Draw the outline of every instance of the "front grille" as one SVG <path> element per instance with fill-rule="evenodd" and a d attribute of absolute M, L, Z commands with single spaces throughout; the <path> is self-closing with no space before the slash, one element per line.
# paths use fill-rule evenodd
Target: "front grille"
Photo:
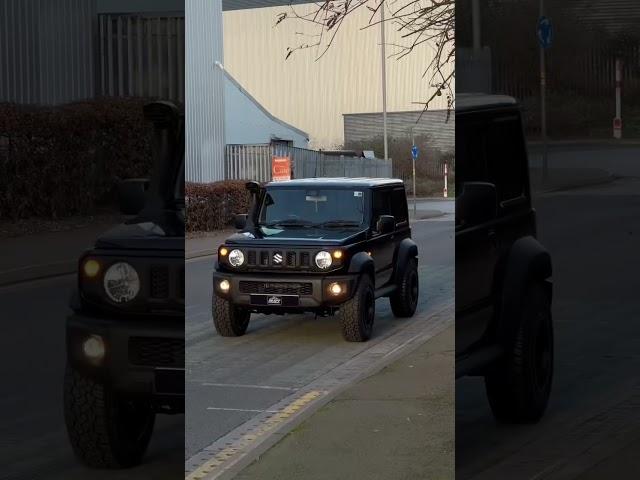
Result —
<path fill-rule="evenodd" d="M 164 299 L 169 297 L 169 270 L 167 266 L 152 266 L 150 270 L 150 297 L 156 299 Z"/>
<path fill-rule="evenodd" d="M 131 337 L 129 341 L 129 362 L 134 365 L 161 367 L 184 368 L 184 349 L 184 340 L 178 339 L 159 338 L 151 337 Z"/>
<path fill-rule="evenodd" d="M 246 266 L 250 268 L 281 270 L 310 270 L 317 271 L 312 261 L 315 250 L 292 249 L 246 248 L 244 252 L 246 260 Z"/>
<path fill-rule="evenodd" d="M 270 282 L 248 281 L 240 281 L 240 292 L 246 294 L 270 294 L 293 295 L 312 295 L 312 283 L 304 282 Z"/>

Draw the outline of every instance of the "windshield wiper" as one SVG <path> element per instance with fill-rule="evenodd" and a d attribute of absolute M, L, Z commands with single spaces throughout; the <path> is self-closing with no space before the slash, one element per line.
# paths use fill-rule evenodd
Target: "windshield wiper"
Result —
<path fill-rule="evenodd" d="M 268 227 L 266 228 L 281 227 L 291 226 L 300 227 L 308 227 L 313 226 L 312 222 L 304 220 L 296 219 L 284 219 L 282 220 L 277 220 L 272 222 L 259 224 L 260 227 Z"/>
<path fill-rule="evenodd" d="M 355 227 L 360 226 L 361 223 L 356 221 L 342 220 L 331 220 L 315 224 L 314 223 L 314 227 Z"/>

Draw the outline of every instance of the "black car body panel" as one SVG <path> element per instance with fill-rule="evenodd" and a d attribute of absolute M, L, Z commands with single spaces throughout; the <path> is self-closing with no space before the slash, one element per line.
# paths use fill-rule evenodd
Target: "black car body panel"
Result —
<path fill-rule="evenodd" d="M 512 345 L 527 282 L 534 278 L 546 283 L 550 291 L 551 264 L 549 252 L 536 240 L 536 219 L 531 200 L 527 154 L 520 106 L 510 97 L 483 95 L 465 95 L 456 101 L 456 151 L 458 168 L 456 176 L 456 376 L 482 374 Z M 494 207 L 484 210 L 480 208 L 481 197 L 465 198 L 465 186 L 480 192 L 485 186 L 494 189 Z"/>

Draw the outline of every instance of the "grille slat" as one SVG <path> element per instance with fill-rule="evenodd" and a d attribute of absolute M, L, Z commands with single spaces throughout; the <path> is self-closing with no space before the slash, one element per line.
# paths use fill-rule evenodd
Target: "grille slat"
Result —
<path fill-rule="evenodd" d="M 131 337 L 129 341 L 129 360 L 131 364 L 137 365 L 163 367 L 184 368 L 184 350 L 184 340 L 178 339 L 147 337 Z"/>
<path fill-rule="evenodd" d="M 306 282 L 270 282 L 248 281 L 240 281 L 239 284 L 241 293 L 248 294 L 270 294 L 293 295 L 311 295 L 313 290 L 312 283 Z"/>
<path fill-rule="evenodd" d="M 247 266 L 252 267 L 257 267 L 273 269 L 300 269 L 315 268 L 311 261 L 312 251 L 286 250 L 275 250 L 256 248 L 254 249 L 246 249 L 244 252 L 247 259 Z"/>
<path fill-rule="evenodd" d="M 169 270 L 167 266 L 152 266 L 150 270 L 150 297 L 156 299 L 164 299 L 169 297 Z"/>

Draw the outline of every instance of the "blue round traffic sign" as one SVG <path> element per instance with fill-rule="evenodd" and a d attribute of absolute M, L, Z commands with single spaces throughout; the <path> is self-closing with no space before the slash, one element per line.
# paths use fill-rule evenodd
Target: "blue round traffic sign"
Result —
<path fill-rule="evenodd" d="M 537 29 L 537 34 L 538 40 L 542 48 L 547 49 L 552 45 L 553 39 L 553 28 L 550 19 L 544 16 L 541 16 L 538 22 Z"/>

